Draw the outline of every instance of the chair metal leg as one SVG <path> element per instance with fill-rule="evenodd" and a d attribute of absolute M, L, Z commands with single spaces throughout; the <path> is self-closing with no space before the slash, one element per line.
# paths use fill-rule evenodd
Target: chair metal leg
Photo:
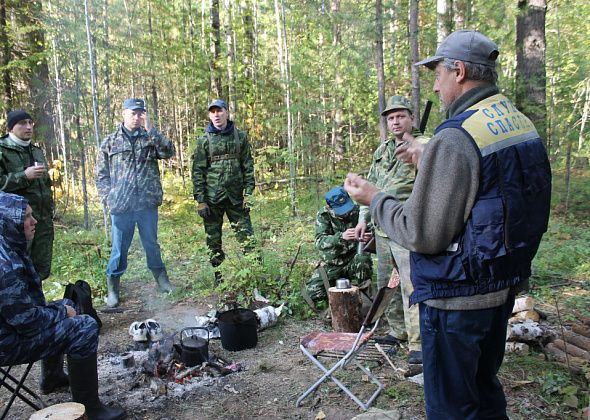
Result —
<path fill-rule="evenodd" d="M 4 420 L 15 399 L 17 397 L 37 411 L 46 406 L 45 404 L 38 395 L 24 384 L 25 381 L 34 363 L 29 363 L 26 368 L 24 373 L 21 376 L 20 380 L 18 380 L 9 373 L 12 366 L 5 369 L 0 367 L 0 372 L 3 376 L 0 385 L 12 393 L 11 397 L 8 402 L 0 418 L 0 420 Z M 36 400 L 39 404 L 33 402 L 22 393 L 22 390 L 26 392 Z M 15 388 L 6 381 L 8 380 L 12 381 L 16 386 Z"/>

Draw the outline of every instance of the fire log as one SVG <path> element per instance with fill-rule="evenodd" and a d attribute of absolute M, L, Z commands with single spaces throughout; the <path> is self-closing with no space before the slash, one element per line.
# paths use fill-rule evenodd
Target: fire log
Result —
<path fill-rule="evenodd" d="M 506 352 L 517 353 L 529 353 L 529 347 L 526 343 L 512 342 L 507 342 L 505 345 L 505 350 Z"/>
<path fill-rule="evenodd" d="M 589 352 L 590 352 L 590 339 L 584 336 L 571 331 L 566 330 L 564 333 L 564 338 L 567 343 L 573 344 Z"/>
<path fill-rule="evenodd" d="M 519 312 L 532 310 L 534 306 L 534 300 L 531 296 L 527 296 L 525 297 L 521 297 L 516 299 L 514 305 L 512 313 L 517 313 Z"/>
<path fill-rule="evenodd" d="M 590 328 L 587 327 L 583 325 L 577 324 L 573 324 L 571 328 L 572 328 L 572 331 L 576 333 L 584 336 L 588 338 L 590 338 Z"/>
<path fill-rule="evenodd" d="M 359 287 L 353 286 L 345 289 L 339 289 L 335 287 L 329 288 L 328 293 L 329 303 L 332 320 L 332 326 L 335 332 L 358 332 L 362 323 L 360 310 L 361 306 Z"/>
<path fill-rule="evenodd" d="M 517 313 L 512 317 L 509 320 L 509 324 L 513 324 L 524 321 L 531 320 L 529 321 L 539 322 L 540 318 L 539 314 L 534 310 L 525 310 L 527 311 L 522 311 Z"/>
<path fill-rule="evenodd" d="M 567 343 L 560 339 L 558 339 L 553 342 L 554 346 L 572 356 L 581 358 L 586 360 L 590 360 L 590 352 L 580 348 L 572 343 Z"/>
<path fill-rule="evenodd" d="M 42 420 L 54 418 L 56 419 L 71 420 L 82 420 L 87 418 L 85 414 L 85 408 L 83 404 L 72 402 L 67 402 L 47 407 L 34 413 L 30 418 L 30 420 Z"/>
<path fill-rule="evenodd" d="M 584 372 L 582 367 L 587 363 L 584 360 L 574 357 L 568 355 L 564 352 L 556 347 L 553 343 L 548 343 L 544 350 L 551 356 L 551 358 L 569 367 L 572 372 L 580 374 Z"/>
<path fill-rule="evenodd" d="M 537 341 L 549 335 L 549 333 L 546 328 L 535 322 L 528 321 L 526 322 L 520 323 L 512 325 L 508 325 L 507 337 L 507 341 Z"/>

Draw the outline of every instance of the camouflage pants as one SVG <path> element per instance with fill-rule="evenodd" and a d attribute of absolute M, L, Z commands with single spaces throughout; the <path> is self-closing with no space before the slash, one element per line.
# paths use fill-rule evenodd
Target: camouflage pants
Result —
<path fill-rule="evenodd" d="M 49 277 L 51 271 L 52 255 L 52 251 L 54 236 L 54 228 L 53 221 L 50 215 L 37 220 L 37 224 L 35 228 L 35 236 L 32 242 L 28 243 L 28 251 L 36 270 L 39 275 L 41 280 L 43 280 Z"/>
<path fill-rule="evenodd" d="M 78 315 L 74 317 L 64 319 L 45 328 L 40 328 L 39 333 L 32 336 L 26 336 L 15 334 L 3 336 L 0 342 L 0 364 L 6 365 L 26 363 L 43 359 L 49 356 L 60 354 L 67 354 L 74 358 L 83 359 L 97 352 L 99 327 L 96 321 L 88 315 Z M 63 300 L 72 306 L 74 302 Z"/>
<path fill-rule="evenodd" d="M 337 279 L 344 278 L 349 279 L 353 285 L 358 285 L 372 278 L 373 270 L 372 260 L 370 255 L 362 255 L 354 254 L 354 256 L 346 265 L 340 266 L 330 265 L 332 264 L 321 263 L 326 272 L 330 286 L 333 287 Z M 327 295 L 321 273 L 320 272 L 321 267 L 318 267 L 313 273 L 311 277 L 306 284 L 305 290 L 310 298 L 315 302 L 327 300 Z"/>
<path fill-rule="evenodd" d="M 250 217 L 249 210 L 244 208 L 242 203 L 233 205 L 228 198 L 217 204 L 209 204 L 210 212 L 210 216 L 204 220 L 204 225 L 207 245 L 210 251 L 210 262 L 213 267 L 219 266 L 225 258 L 225 254 L 222 249 L 222 230 L 224 214 L 226 214 L 232 228 L 238 240 L 242 244 L 245 253 L 252 251 L 256 244 L 252 225 Z"/>
<path fill-rule="evenodd" d="M 395 337 L 401 339 L 408 339 L 408 345 L 410 350 L 421 351 L 419 317 L 419 309 L 417 304 L 409 308 L 409 298 L 413 290 L 413 288 L 410 277 L 410 270 L 409 251 L 387 238 L 376 235 L 376 246 L 378 262 L 377 285 L 378 288 L 385 286 L 389 280 L 394 267 L 398 270 L 400 277 L 400 287 L 397 288 L 390 305 L 386 311 L 386 316 L 390 329 L 390 334 Z"/>

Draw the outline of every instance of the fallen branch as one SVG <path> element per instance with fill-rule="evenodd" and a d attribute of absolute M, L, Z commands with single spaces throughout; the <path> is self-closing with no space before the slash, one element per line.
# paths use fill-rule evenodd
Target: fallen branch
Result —
<path fill-rule="evenodd" d="M 569 357 L 569 355 L 558 348 L 552 343 L 549 343 L 545 348 L 546 354 L 550 355 L 552 359 L 565 364 L 568 369 L 573 372 L 579 374 L 583 373 L 583 366 L 587 363 L 582 359 L 574 357 Z"/>

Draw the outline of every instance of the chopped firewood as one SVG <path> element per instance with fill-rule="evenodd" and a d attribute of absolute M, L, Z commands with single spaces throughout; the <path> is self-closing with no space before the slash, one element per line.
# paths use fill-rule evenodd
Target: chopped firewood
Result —
<path fill-rule="evenodd" d="M 534 300 L 531 296 L 528 296 L 524 297 L 516 298 L 512 312 L 513 313 L 519 313 L 519 312 L 532 310 L 534 306 Z"/>
<path fill-rule="evenodd" d="M 583 325 L 577 324 L 573 324 L 571 327 L 573 332 L 585 336 L 585 337 L 590 338 L 590 328 Z"/>
<path fill-rule="evenodd" d="M 582 314 L 577 311 L 574 311 L 575 314 L 578 319 L 585 324 L 585 325 L 590 326 L 590 317 L 586 316 Z"/>
<path fill-rule="evenodd" d="M 531 341 L 537 341 L 550 335 L 550 331 L 545 327 L 535 322 L 530 321 L 526 321 L 521 323 L 512 325 L 508 325 L 507 337 L 507 341 L 522 341 L 526 342 Z"/>
<path fill-rule="evenodd" d="M 530 321 L 539 322 L 540 318 L 539 314 L 534 310 L 529 310 L 525 311 L 522 311 L 517 313 L 512 317 L 508 320 L 510 324 L 515 324 L 519 322 L 530 320 Z"/>
<path fill-rule="evenodd" d="M 526 343 L 512 342 L 507 342 L 505 346 L 505 350 L 506 352 L 517 353 L 529 353 L 529 347 Z"/>
<path fill-rule="evenodd" d="M 549 343 L 545 348 L 546 353 L 548 353 L 551 357 L 551 358 L 568 366 L 571 371 L 577 373 L 583 373 L 583 366 L 588 364 L 582 359 L 570 356 L 558 348 L 552 343 Z"/>
<path fill-rule="evenodd" d="M 68 402 L 50 406 L 34 413 L 30 418 L 31 420 L 56 419 L 60 419 L 81 420 L 86 418 L 84 405 L 76 402 Z"/>
<path fill-rule="evenodd" d="M 556 339 L 553 343 L 556 347 L 572 356 L 581 358 L 586 360 L 590 360 L 590 352 L 586 351 L 571 343 L 567 343 L 560 339 Z"/>
<path fill-rule="evenodd" d="M 573 344 L 589 352 L 590 352 L 590 339 L 584 336 L 571 331 L 566 330 L 564 333 L 564 338 L 567 343 Z"/>

